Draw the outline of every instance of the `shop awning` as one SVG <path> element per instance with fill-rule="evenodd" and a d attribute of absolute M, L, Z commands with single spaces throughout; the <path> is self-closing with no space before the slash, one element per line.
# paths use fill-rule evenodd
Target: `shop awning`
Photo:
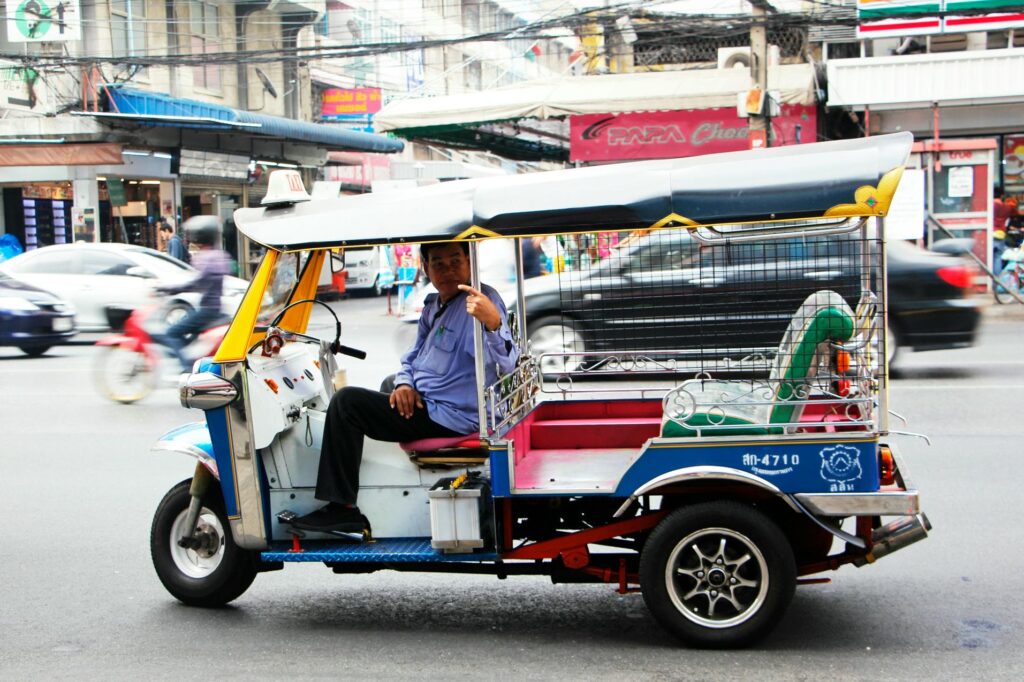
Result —
<path fill-rule="evenodd" d="M 355 131 L 332 126 L 245 111 L 221 105 L 119 86 L 106 86 L 107 112 L 83 112 L 98 118 L 141 122 L 149 125 L 185 128 L 228 129 L 264 137 L 310 143 L 336 151 L 361 151 L 387 153 L 400 152 L 404 147 L 404 142 L 379 135 Z"/>
<path fill-rule="evenodd" d="M 556 78 L 531 81 L 487 91 L 447 96 L 398 100 L 388 103 L 374 116 L 376 130 L 396 133 L 408 139 L 473 149 L 486 149 L 509 159 L 568 161 L 568 128 L 548 130 L 549 126 L 570 115 L 726 108 L 735 108 L 738 94 L 747 91 L 752 83 L 747 69 L 697 69 L 689 70 Z M 813 67 L 808 64 L 786 64 L 769 68 L 768 87 L 782 104 L 815 104 L 816 92 Z"/>
<path fill-rule="evenodd" d="M 737 94 L 750 89 L 750 75 L 747 69 L 701 69 L 689 70 L 558 78 L 532 81 L 492 90 L 450 96 L 397 100 L 385 105 L 375 117 L 375 128 L 380 131 L 392 131 L 403 136 L 414 136 L 425 132 L 523 119 L 547 119 L 575 114 L 618 113 L 641 111 L 701 109 L 736 106 Z M 780 103 L 811 104 L 815 102 L 814 71 L 810 64 L 775 65 L 769 69 L 768 90 L 779 92 Z"/>
<path fill-rule="evenodd" d="M 122 165 L 123 161 L 121 144 L 108 143 L 89 143 L 83 144 L 70 143 L 40 144 L 0 145 L 0 167 L 27 166 Z"/>

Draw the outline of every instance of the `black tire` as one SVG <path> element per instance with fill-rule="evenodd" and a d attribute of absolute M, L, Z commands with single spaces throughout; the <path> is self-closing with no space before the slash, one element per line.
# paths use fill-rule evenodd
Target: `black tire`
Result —
<path fill-rule="evenodd" d="M 886 334 L 886 361 L 891 373 L 895 365 L 900 353 L 900 340 L 899 333 L 891 322 L 887 323 Z"/>
<path fill-rule="evenodd" d="M 531 350 L 536 357 L 546 353 L 581 353 L 586 351 L 586 340 L 578 324 L 569 318 L 551 315 L 538 319 L 528 324 L 527 329 Z M 541 373 L 551 376 L 579 370 L 586 366 L 585 358 L 578 356 L 560 359 L 556 357 L 545 358 L 541 364 Z"/>
<path fill-rule="evenodd" d="M 155 388 L 158 381 L 159 368 L 150 367 L 143 353 L 118 346 L 106 346 L 100 350 L 94 369 L 94 381 L 98 390 L 109 399 L 124 404 L 129 404 L 145 398 Z"/>
<path fill-rule="evenodd" d="M 39 357 L 46 353 L 51 347 L 50 345 L 37 345 L 33 346 L 19 346 L 19 349 L 29 357 Z"/>
<path fill-rule="evenodd" d="M 186 480 L 173 487 L 164 497 L 155 514 L 151 531 L 151 555 L 159 580 L 173 596 L 187 605 L 202 607 L 219 607 L 231 602 L 245 592 L 257 574 L 257 553 L 238 548 L 233 542 L 219 487 L 215 484 L 204 497 L 199 528 L 204 531 L 209 542 L 207 548 L 197 551 L 178 547 L 176 536 L 183 525 L 191 499 L 189 488 L 192 480 Z"/>
<path fill-rule="evenodd" d="M 747 505 L 729 501 L 721 501 L 688 506 L 673 512 L 658 524 L 647 541 L 641 554 L 640 582 L 645 603 L 659 623 L 686 644 L 704 648 L 735 648 L 749 645 L 765 635 L 780 621 L 794 594 L 796 581 L 796 566 L 791 546 L 779 527 L 764 514 Z"/>

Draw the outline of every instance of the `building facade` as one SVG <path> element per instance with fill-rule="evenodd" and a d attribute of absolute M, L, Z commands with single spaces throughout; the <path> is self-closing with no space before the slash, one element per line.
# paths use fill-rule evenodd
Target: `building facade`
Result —
<path fill-rule="evenodd" d="M 155 226 L 160 217 L 180 222 L 195 214 L 219 214 L 226 224 L 225 244 L 245 264 L 249 256 L 234 238 L 231 216 L 235 208 L 257 203 L 266 187 L 265 170 L 279 166 L 305 168 L 311 180 L 333 150 L 399 151 L 403 144 L 378 136 L 315 125 L 312 81 L 301 49 L 326 13 L 326 2 L 183 0 L 101 0 L 61 3 L 62 17 L 7 16 L 0 51 L 7 56 L 0 68 L 0 188 L 3 198 L 0 232 L 12 233 L 28 248 L 75 240 L 124 242 L 160 247 Z"/>

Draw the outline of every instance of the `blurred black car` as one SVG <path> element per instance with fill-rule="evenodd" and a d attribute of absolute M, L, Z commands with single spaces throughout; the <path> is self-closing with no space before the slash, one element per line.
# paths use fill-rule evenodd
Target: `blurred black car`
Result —
<path fill-rule="evenodd" d="M 529 280 L 526 284 L 527 329 L 535 352 L 570 352 L 692 350 L 702 356 L 737 356 L 776 349 L 793 315 L 807 296 L 822 288 L 837 291 L 855 308 L 863 290 L 882 288 L 868 276 L 879 256 L 876 244 L 849 234 L 752 241 L 731 241 L 708 247 L 691 238 L 685 230 L 655 232 L 617 250 L 591 269 Z M 890 359 L 899 347 L 925 350 L 972 345 L 980 314 L 977 303 L 968 296 L 976 270 L 960 257 L 929 252 L 905 242 L 889 242 L 887 252 Z"/>
<path fill-rule="evenodd" d="M 15 346 L 30 356 L 42 355 L 54 345 L 63 343 L 76 334 L 73 306 L 48 292 L 15 279 L 0 271 L 0 346 Z"/>

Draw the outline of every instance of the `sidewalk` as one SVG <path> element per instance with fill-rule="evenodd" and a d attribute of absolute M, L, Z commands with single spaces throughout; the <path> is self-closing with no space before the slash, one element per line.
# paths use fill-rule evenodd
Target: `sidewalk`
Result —
<path fill-rule="evenodd" d="M 990 320 L 1024 320 L 1024 304 L 1014 301 L 1009 303 L 1001 304 L 995 302 L 993 294 L 989 293 L 979 294 L 974 297 L 982 312 L 983 319 Z"/>

